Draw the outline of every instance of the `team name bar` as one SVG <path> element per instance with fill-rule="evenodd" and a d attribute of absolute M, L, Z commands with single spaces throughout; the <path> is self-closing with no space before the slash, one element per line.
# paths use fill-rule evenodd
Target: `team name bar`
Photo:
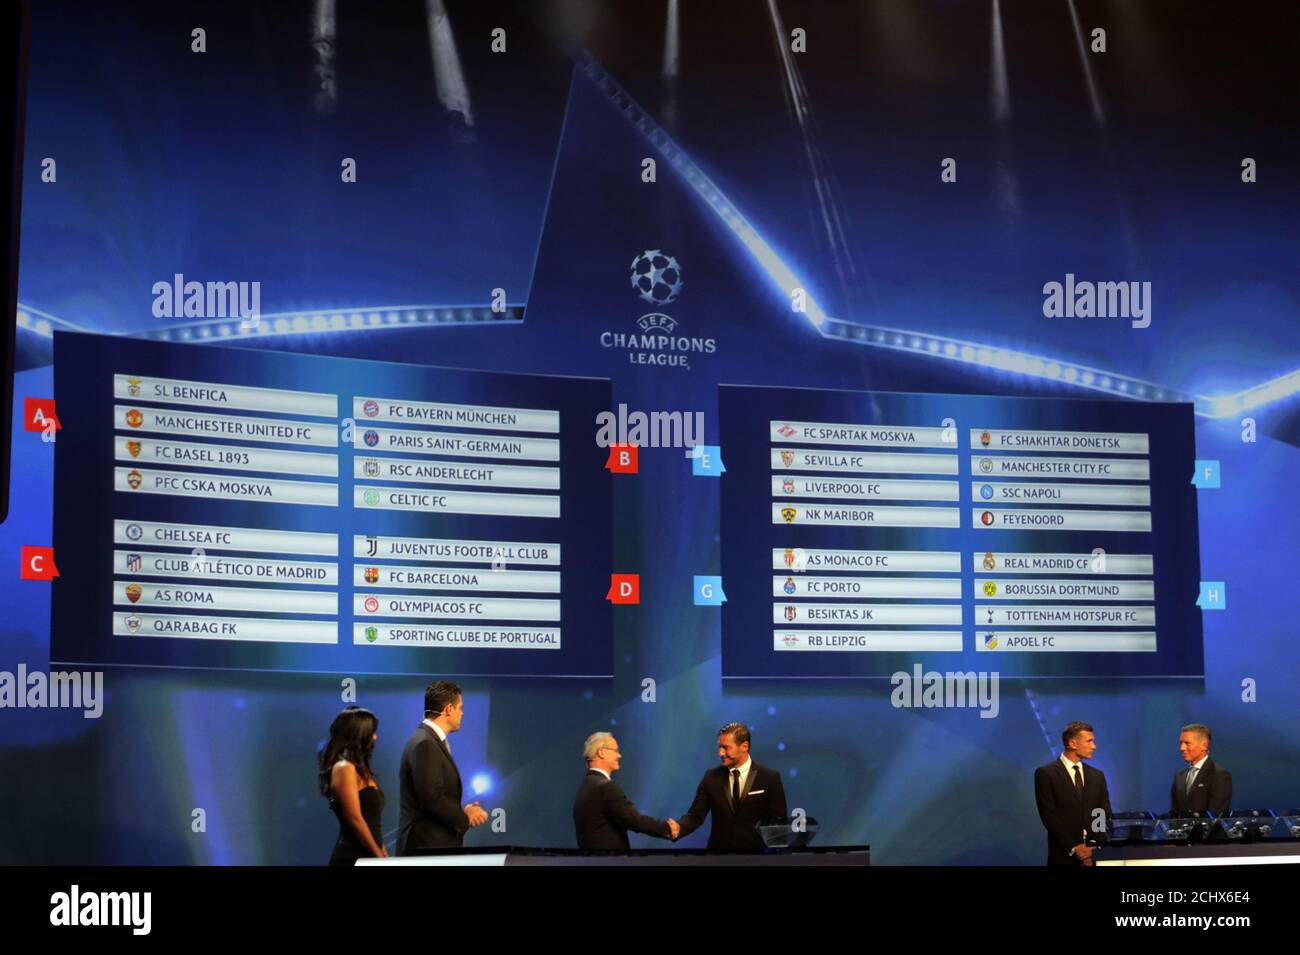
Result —
<path fill-rule="evenodd" d="M 125 437 L 120 435 L 115 437 L 115 460 L 128 462 L 137 461 L 154 464 L 215 467 L 233 470 L 297 474 L 327 477 L 338 477 L 338 456 L 332 453 L 291 451 Z"/>
<path fill-rule="evenodd" d="M 408 625 L 378 624 L 354 624 L 353 643 L 357 645 L 396 646 L 424 646 L 540 650 L 557 650 L 561 648 L 561 631 L 557 628 L 520 628 Z"/>
<path fill-rule="evenodd" d="M 1079 453 L 1149 453 L 1149 436 L 1144 433 L 1123 433 L 1021 430 L 990 430 L 977 428 L 970 431 L 971 448 L 975 450 L 1008 451 L 1055 451 Z"/>
<path fill-rule="evenodd" d="M 1151 517 L 1149 511 L 1024 510 L 986 509 L 976 507 L 972 512 L 972 526 L 979 529 L 1060 530 L 1098 530 L 1128 532 L 1151 532 Z"/>
<path fill-rule="evenodd" d="M 560 518 L 560 500 L 559 495 L 486 493 L 387 487 L 369 487 L 355 486 L 354 491 L 354 505 L 359 508 L 551 518 Z"/>
<path fill-rule="evenodd" d="M 975 572 L 1026 573 L 1049 573 L 1149 575 L 1153 574 L 1153 555 L 1131 554 L 1008 553 L 976 552 L 972 555 Z"/>
<path fill-rule="evenodd" d="M 836 525 L 846 526 L 956 527 L 960 527 L 960 511 L 954 508 L 915 506 L 863 506 L 792 502 L 772 504 L 772 524 Z"/>
<path fill-rule="evenodd" d="M 194 578 L 216 578 L 260 581 L 281 584 L 316 584 L 334 586 L 338 585 L 338 568 L 334 562 L 269 560 L 232 556 L 200 556 L 170 552 L 115 550 L 114 555 L 114 575 L 155 577 Z"/>
<path fill-rule="evenodd" d="M 147 545 L 181 547 L 193 550 L 226 550 L 332 556 L 338 556 L 338 537 L 334 534 L 311 532 L 122 520 L 114 520 L 114 542 L 120 544 L 134 544 L 141 542 Z"/>
<path fill-rule="evenodd" d="M 560 600 L 528 598 L 495 598 L 427 597 L 362 593 L 354 595 L 354 614 L 361 617 L 406 617 L 419 618 L 523 620 L 560 621 Z"/>
<path fill-rule="evenodd" d="M 552 467 L 485 464 L 458 461 L 356 457 L 354 459 L 354 477 L 360 479 L 385 479 L 437 484 L 466 484 L 546 490 L 558 490 L 560 486 L 560 469 Z"/>
<path fill-rule="evenodd" d="M 1151 499 L 1149 485 L 1096 485 L 1074 484 L 1014 483 L 995 483 L 973 482 L 972 487 L 972 500 L 988 500 L 994 503 L 1023 503 L 1030 504 L 1053 503 L 1094 505 L 1149 506 Z"/>
<path fill-rule="evenodd" d="M 338 506 L 338 485 L 333 483 L 306 482 L 270 479 L 242 478 L 207 473 L 168 471 L 116 467 L 114 481 L 115 490 L 126 493 L 175 495 L 180 496 L 264 501 L 269 503 Z"/>
<path fill-rule="evenodd" d="M 115 635 L 130 636 L 205 639 L 231 642 L 244 641 L 288 643 L 338 644 L 338 625 L 332 621 L 279 620 L 266 618 L 141 614 L 125 612 L 113 614 L 113 631 Z"/>
<path fill-rule="evenodd" d="M 976 597 L 982 599 L 1000 599 L 1031 600 L 1044 599 L 1110 601 L 1117 600 L 1154 600 L 1154 581 L 1061 579 L 1043 580 L 1007 580 L 987 578 L 976 578 L 974 591 Z"/>
<path fill-rule="evenodd" d="M 365 419 L 388 422 L 399 422 L 495 430 L 559 433 L 560 427 L 559 412 L 551 410 L 526 409 L 365 397 L 354 397 L 353 402 L 353 417 L 358 421 Z"/>
<path fill-rule="evenodd" d="M 773 606 L 773 624 L 820 624 L 865 625 L 878 624 L 950 625 L 957 626 L 962 624 L 962 605 L 882 604 L 858 605 L 801 603 L 791 604 L 776 602 Z"/>
<path fill-rule="evenodd" d="M 480 435 L 410 429 L 369 428 L 358 425 L 354 431 L 354 446 L 360 450 L 370 452 L 400 451 L 409 453 L 446 454 L 473 457 L 488 457 L 558 461 L 560 444 L 558 440 L 552 439 L 519 437 L 504 435 Z"/>
<path fill-rule="evenodd" d="M 1156 652 L 1156 633 L 1151 631 L 1133 632 L 1064 632 L 1046 631 L 1009 633 L 988 631 L 978 631 L 976 635 L 976 649 L 982 652 Z"/>
<path fill-rule="evenodd" d="M 359 587 L 402 588 L 437 591 L 445 590 L 464 591 L 559 593 L 561 581 L 560 572 L 495 570 L 490 568 L 475 568 L 386 565 L 366 566 L 358 564 L 354 566 L 354 584 Z"/>
<path fill-rule="evenodd" d="M 940 501 L 955 502 L 959 501 L 959 487 L 956 481 L 928 480 L 883 480 L 834 478 L 782 477 L 774 474 L 771 479 L 773 495 L 780 497 L 792 495 L 822 498 Z"/>
<path fill-rule="evenodd" d="M 939 651 L 958 652 L 962 650 L 962 636 L 960 631 L 930 631 L 784 630 L 777 629 L 773 635 L 773 648 L 777 651 L 847 651 L 870 652 L 907 651 Z"/>
<path fill-rule="evenodd" d="M 265 418 L 253 418 L 162 409 L 141 408 L 129 405 L 115 405 L 114 410 L 114 427 L 119 431 L 169 433 L 276 443 L 338 447 L 338 425 Z"/>
<path fill-rule="evenodd" d="M 788 421 L 770 421 L 770 436 L 773 443 L 804 443 L 835 445 L 880 446 L 956 449 L 955 432 L 944 428 L 883 425 L 867 425 Z M 943 438 L 946 430 L 949 439 Z"/>
<path fill-rule="evenodd" d="M 462 563 L 494 563 L 560 565 L 560 544 L 549 543 L 413 538 L 370 535 L 355 535 L 353 553 L 357 557 L 438 561 L 450 561 Z"/>
<path fill-rule="evenodd" d="M 1035 625 L 1086 626 L 1091 625 L 1114 626 L 1155 626 L 1155 607 L 1133 606 L 1099 607 L 1054 605 L 1022 607 L 981 606 L 977 609 L 981 616 L 980 623 L 1031 626 Z"/>
<path fill-rule="evenodd" d="M 1091 460 L 1067 458 L 1006 456 L 986 456 L 972 459 L 972 471 L 976 476 L 999 477 L 1058 477 L 1093 480 L 1150 480 L 1150 466 L 1148 461 L 1139 459 L 1097 459 Z"/>
<path fill-rule="evenodd" d="M 811 597 L 853 599 L 872 598 L 907 598 L 958 599 L 962 597 L 960 578 L 880 578 L 841 576 L 833 577 L 799 576 L 775 576 L 772 580 L 772 593 L 774 597 Z"/>
<path fill-rule="evenodd" d="M 956 454 L 873 452 L 812 451 L 777 447 L 771 451 L 771 468 L 780 471 L 806 471 L 958 475 L 958 459 Z"/>
<path fill-rule="evenodd" d="M 772 569 L 802 571 L 810 570 L 825 571 L 878 572 L 960 572 L 960 553 L 954 552 L 898 551 L 829 549 L 773 548 L 772 553 Z"/>
<path fill-rule="evenodd" d="M 114 398 L 186 405 L 220 406 L 235 409 L 288 413 L 329 418 L 338 418 L 337 395 L 183 380 L 114 374 Z"/>
<path fill-rule="evenodd" d="M 338 594 L 330 591 L 290 591 L 265 588 L 234 588 L 197 586 L 175 583 L 156 584 L 115 581 L 113 592 L 115 604 L 148 607 L 173 607 L 177 608 L 274 612 L 282 615 L 303 614 L 333 615 L 338 613 Z"/>

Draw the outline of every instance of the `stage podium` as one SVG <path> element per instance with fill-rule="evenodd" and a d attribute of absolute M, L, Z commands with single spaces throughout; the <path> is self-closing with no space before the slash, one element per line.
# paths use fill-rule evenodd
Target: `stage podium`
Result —
<path fill-rule="evenodd" d="M 358 860 L 357 866 L 393 867 L 412 866 L 690 866 L 870 866 L 870 846 L 771 848 L 755 852 L 711 852 L 695 849 L 671 849 L 637 850 L 627 853 L 598 853 L 569 849 L 552 849 L 517 847 L 460 849 L 434 855 Z"/>

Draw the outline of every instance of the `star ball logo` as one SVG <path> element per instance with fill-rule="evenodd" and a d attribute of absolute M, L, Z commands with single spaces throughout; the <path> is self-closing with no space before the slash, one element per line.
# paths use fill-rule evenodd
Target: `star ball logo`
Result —
<path fill-rule="evenodd" d="M 649 249 L 638 254 L 631 263 L 629 276 L 632 288 L 639 298 L 656 309 L 637 318 L 637 332 L 605 331 L 598 336 L 602 348 L 623 350 L 629 364 L 679 368 L 689 371 L 691 354 L 714 354 L 718 346 L 714 338 L 686 335 L 678 331 L 679 321 L 659 310 L 678 299 L 684 286 L 683 269 L 675 256 L 661 249 Z"/>

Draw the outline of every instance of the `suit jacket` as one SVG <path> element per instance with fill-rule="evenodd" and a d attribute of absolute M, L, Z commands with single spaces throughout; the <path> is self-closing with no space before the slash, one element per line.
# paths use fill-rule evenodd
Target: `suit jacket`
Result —
<path fill-rule="evenodd" d="M 1082 866 L 1081 860 L 1070 855 L 1070 850 L 1081 843 L 1103 843 L 1109 841 L 1106 831 L 1095 832 L 1092 827 L 1094 809 L 1103 809 L 1106 823 L 1111 822 L 1112 812 L 1105 776 L 1101 771 L 1091 766 L 1084 767 L 1084 789 L 1081 800 L 1071 777 L 1058 758 L 1036 769 L 1034 775 L 1035 796 L 1039 815 L 1047 831 L 1047 866 Z"/>
<path fill-rule="evenodd" d="M 1207 809 L 1219 816 L 1225 815 L 1230 807 L 1232 792 L 1231 774 L 1208 757 L 1197 775 L 1190 794 L 1186 792 L 1186 768 L 1174 775 L 1171 791 L 1171 811 L 1179 815 L 1195 813 L 1204 815 Z"/>
<path fill-rule="evenodd" d="M 595 770 L 588 770 L 578 790 L 573 807 L 574 824 L 579 848 L 585 850 L 630 851 L 628 834 L 628 830 L 666 839 L 672 838 L 668 824 L 665 820 L 641 814 L 617 783 Z"/>
<path fill-rule="evenodd" d="M 787 804 L 779 772 L 753 763 L 737 808 L 731 805 L 729 770 L 720 765 L 706 772 L 699 784 L 691 807 L 680 819 L 680 837 L 687 836 L 702 824 L 706 815 L 712 814 L 712 824 L 707 849 L 729 849 L 758 850 L 765 847 L 755 827 L 762 821 L 783 821 L 787 815 Z"/>
<path fill-rule="evenodd" d="M 443 849 L 461 847 L 469 822 L 461 805 L 462 787 L 460 775 L 449 750 L 429 727 L 421 723 L 405 744 L 400 764 L 400 824 L 396 850 L 398 856 L 428 854 Z"/>

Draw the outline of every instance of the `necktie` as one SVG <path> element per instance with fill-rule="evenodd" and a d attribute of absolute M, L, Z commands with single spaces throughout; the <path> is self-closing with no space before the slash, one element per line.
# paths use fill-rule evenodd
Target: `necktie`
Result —
<path fill-rule="evenodd" d="M 732 779 L 731 794 L 731 798 L 734 809 L 738 808 L 740 797 L 740 771 L 734 768 L 731 772 Z"/>
<path fill-rule="evenodd" d="M 1190 796 L 1194 781 L 1198 771 L 1194 765 L 1188 768 L 1186 781 L 1185 792 Z"/>
<path fill-rule="evenodd" d="M 1077 794 L 1081 800 L 1083 796 L 1084 789 L 1081 771 L 1081 767 L 1077 763 L 1073 766 L 1074 784 Z"/>

